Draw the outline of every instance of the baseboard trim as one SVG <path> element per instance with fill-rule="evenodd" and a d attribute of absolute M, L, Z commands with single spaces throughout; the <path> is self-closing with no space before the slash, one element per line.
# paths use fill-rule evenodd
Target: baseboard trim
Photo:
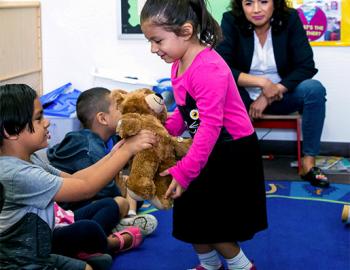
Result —
<path fill-rule="evenodd" d="M 260 140 L 260 144 L 263 154 L 284 155 L 297 155 L 297 146 L 296 141 L 292 141 L 270 140 Z M 331 156 L 335 156 L 350 157 L 350 143 L 336 142 L 321 142 L 320 152 L 319 155 Z"/>

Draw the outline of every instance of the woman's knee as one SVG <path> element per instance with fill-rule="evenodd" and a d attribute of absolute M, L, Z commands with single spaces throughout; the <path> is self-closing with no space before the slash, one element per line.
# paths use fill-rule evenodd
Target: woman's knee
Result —
<path fill-rule="evenodd" d="M 305 93 L 305 99 L 308 99 L 314 101 L 312 102 L 318 101 L 323 104 L 326 100 L 326 90 L 324 86 L 317 80 L 313 79 L 309 79 L 300 83 L 297 88 L 302 89 Z"/>

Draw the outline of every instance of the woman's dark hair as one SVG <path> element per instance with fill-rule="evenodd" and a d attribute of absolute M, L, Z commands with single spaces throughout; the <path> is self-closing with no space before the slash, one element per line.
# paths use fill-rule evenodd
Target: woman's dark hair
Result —
<path fill-rule="evenodd" d="M 34 132 L 32 120 L 34 108 L 34 101 L 37 96 L 37 94 L 32 88 L 27 85 L 23 84 L 9 84 L 0 86 L 0 147 L 3 143 L 3 139 L 10 135 L 18 135 L 27 125 L 30 132 Z"/>
<path fill-rule="evenodd" d="M 77 100 L 76 109 L 77 113 L 77 117 L 85 129 L 86 128 L 91 128 L 92 124 L 94 118 L 98 112 L 108 112 L 110 104 L 109 95 L 111 91 L 105 88 L 101 87 L 96 87 L 87 90 L 80 94 Z"/>
<path fill-rule="evenodd" d="M 162 26 L 166 31 L 173 32 L 178 36 L 182 36 L 181 27 L 188 22 L 192 24 L 194 31 L 193 35 L 198 35 L 201 42 L 209 45 L 213 48 L 222 39 L 222 35 L 220 26 L 212 16 L 207 9 L 205 0 L 147 0 L 141 12 L 141 24 L 151 18 L 152 23 L 158 26 Z"/>
<path fill-rule="evenodd" d="M 271 20 L 271 28 L 273 32 L 278 33 L 284 29 L 287 24 L 289 15 L 290 13 L 285 0 L 273 0 L 274 7 L 274 11 Z M 243 10 L 242 4 L 242 0 L 231 0 L 231 9 L 234 16 L 239 27 L 244 33 L 249 34 L 253 33 L 254 29 L 253 25 L 247 20 Z"/>

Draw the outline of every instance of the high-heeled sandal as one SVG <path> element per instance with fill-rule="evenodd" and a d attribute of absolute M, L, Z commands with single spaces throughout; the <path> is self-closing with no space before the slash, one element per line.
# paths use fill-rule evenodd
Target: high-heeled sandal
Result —
<path fill-rule="evenodd" d="M 316 167 L 312 167 L 306 174 L 299 176 L 304 180 L 309 181 L 311 185 L 318 187 L 326 188 L 329 187 L 330 184 L 328 179 L 326 175 L 324 174 L 320 168 Z"/>

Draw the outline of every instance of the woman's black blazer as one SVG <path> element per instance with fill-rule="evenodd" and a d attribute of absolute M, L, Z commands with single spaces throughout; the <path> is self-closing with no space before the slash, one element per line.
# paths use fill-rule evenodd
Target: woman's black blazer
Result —
<path fill-rule="evenodd" d="M 295 9 L 290 9 L 290 14 L 287 25 L 281 31 L 277 32 L 272 30 L 272 39 L 274 54 L 278 72 L 283 81 L 279 82 L 286 87 L 291 92 L 298 84 L 306 79 L 312 78 L 317 72 L 313 58 L 313 54 L 312 49 L 308 41 L 307 36 L 297 12 Z M 221 25 L 223 33 L 224 39 L 216 48 L 217 52 L 222 56 L 231 69 L 237 83 L 240 72 L 249 73 L 253 55 L 254 45 L 254 36 L 252 31 L 248 34 L 243 32 L 237 25 L 231 11 L 224 13 Z"/>

